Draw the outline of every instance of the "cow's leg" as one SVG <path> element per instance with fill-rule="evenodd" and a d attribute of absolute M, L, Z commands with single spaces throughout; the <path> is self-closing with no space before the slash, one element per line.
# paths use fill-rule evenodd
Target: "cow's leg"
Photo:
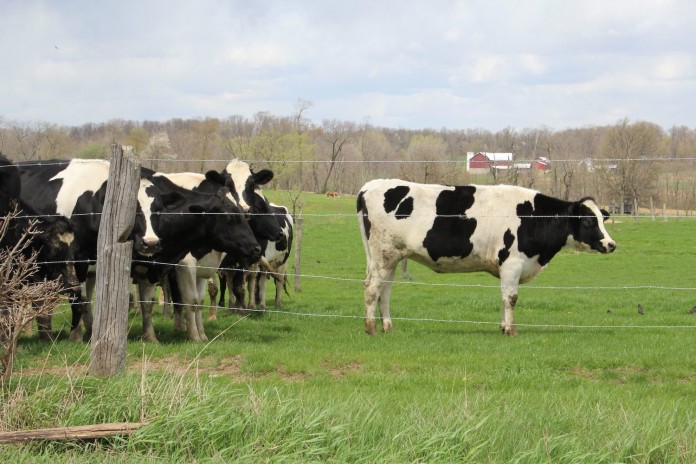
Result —
<path fill-rule="evenodd" d="M 174 323 L 174 327 L 175 331 L 180 332 L 187 332 L 187 319 L 183 316 L 186 310 L 181 303 L 177 303 L 179 304 L 174 305 L 173 312 Z"/>
<path fill-rule="evenodd" d="M 198 335 L 199 341 L 208 341 L 208 338 L 205 333 L 203 322 L 203 305 L 202 305 L 205 292 L 208 283 L 208 279 L 202 278 L 204 279 L 198 279 L 197 284 L 197 289 L 196 296 L 197 294 L 195 309 L 195 325 Z"/>
<path fill-rule="evenodd" d="M 259 273 L 260 267 L 257 263 L 251 266 L 248 274 L 248 291 L 249 295 L 248 302 L 248 307 L 251 311 L 251 315 L 258 316 L 263 313 L 255 311 L 257 307 L 257 303 L 256 299 L 257 295 L 257 290 L 256 286 L 259 278 Z"/>
<path fill-rule="evenodd" d="M 176 301 L 185 313 L 187 321 L 186 331 L 188 340 L 193 341 L 202 341 L 199 332 L 199 324 L 197 320 L 201 318 L 201 306 L 200 308 L 197 287 L 197 279 L 195 276 L 195 270 L 187 267 L 175 269 L 178 288 L 179 288 L 180 301 Z"/>
<path fill-rule="evenodd" d="M 52 329 L 52 321 L 51 316 L 50 314 L 41 316 L 36 317 L 37 324 L 37 328 L 39 339 L 44 340 L 54 340 L 54 335 Z"/>
<path fill-rule="evenodd" d="M 268 279 L 268 275 L 263 274 L 259 276 L 258 281 L 257 291 L 258 301 L 259 308 L 266 310 L 266 290 Z"/>
<path fill-rule="evenodd" d="M 131 285 L 131 291 L 129 296 L 132 309 L 135 315 L 141 311 L 140 308 L 140 301 L 138 297 L 137 296 L 137 286 L 135 285 Z"/>
<path fill-rule="evenodd" d="M 517 301 L 518 295 L 519 277 L 520 273 L 518 269 L 503 268 L 500 273 L 501 286 L 502 304 L 502 319 L 500 327 L 503 334 L 510 335 L 516 335 L 516 328 L 514 324 L 514 309 Z"/>
<path fill-rule="evenodd" d="M 209 310 L 208 320 L 217 320 L 217 306 L 216 302 L 218 290 L 218 287 L 214 276 L 208 279 L 207 288 L 210 303 Z"/>
<path fill-rule="evenodd" d="M 274 278 L 275 288 L 275 306 L 278 308 L 282 307 L 282 295 L 287 277 L 286 273 L 282 273 L 283 280 L 281 280 Z"/>
<path fill-rule="evenodd" d="M 218 271 L 219 285 L 219 296 L 218 307 L 225 307 L 225 295 L 227 288 L 226 271 Z"/>
<path fill-rule="evenodd" d="M 83 308 L 82 319 L 85 329 L 85 336 L 87 340 L 91 339 L 92 332 L 93 320 L 92 298 L 96 284 L 96 274 L 89 273 L 85 282 L 85 296 L 84 294 L 85 303 Z"/>
<path fill-rule="evenodd" d="M 227 273 L 228 285 L 231 292 L 235 297 L 235 301 L 233 304 L 231 296 L 229 309 L 230 313 L 242 313 L 246 306 L 245 302 L 246 296 L 245 287 L 244 289 L 246 272 L 241 270 L 239 270 Z"/>
<path fill-rule="evenodd" d="M 387 317 L 389 318 L 389 304 L 387 300 L 381 300 L 382 292 L 386 281 L 390 280 L 389 276 L 394 274 L 396 263 L 391 263 L 387 265 L 374 265 L 370 263 L 365 284 L 364 300 L 365 302 L 365 331 L 372 336 L 376 333 L 374 316 L 378 303 L 381 307 L 386 304 Z M 384 296 L 387 298 L 391 295 L 389 290 Z M 389 328 L 391 328 L 391 319 L 388 320 Z M 384 314 L 381 314 L 384 319 Z"/>
<path fill-rule="evenodd" d="M 141 280 L 138 284 L 139 297 L 141 302 L 141 308 L 143 328 L 142 339 L 145 341 L 153 342 L 157 343 L 158 341 L 154 331 L 152 320 L 152 308 L 154 303 L 155 285 L 152 284 L 145 280 Z"/>
<path fill-rule="evenodd" d="M 71 300 L 71 311 L 72 315 L 71 324 L 71 330 L 69 336 L 69 341 L 82 341 L 83 337 L 81 328 L 80 324 L 82 320 L 85 311 L 86 301 L 81 292 L 79 296 Z"/>
<path fill-rule="evenodd" d="M 162 312 L 164 317 L 168 319 L 172 319 L 172 298 L 170 286 L 167 278 L 165 278 L 160 282 L 161 290 L 161 298 Z"/>
<path fill-rule="evenodd" d="M 383 329 L 385 333 L 391 330 L 392 326 L 392 321 L 390 315 L 390 296 L 393 282 L 395 275 L 396 267 L 392 268 L 382 286 L 379 299 L 379 306 Z"/>

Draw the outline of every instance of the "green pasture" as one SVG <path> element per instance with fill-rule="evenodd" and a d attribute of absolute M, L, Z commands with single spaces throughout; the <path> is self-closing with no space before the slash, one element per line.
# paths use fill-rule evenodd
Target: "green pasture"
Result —
<path fill-rule="evenodd" d="M 222 312 L 217 321 L 206 322 L 210 344 L 186 342 L 184 334 L 174 332 L 172 322 L 158 315 L 154 324 L 161 344 L 140 343 L 141 317 L 132 314 L 126 374 L 105 380 L 85 375 L 90 347 L 67 341 L 68 308 L 60 308 L 53 325 L 63 332 L 54 344 L 28 337 L 22 340 L 12 384 L 3 386 L 0 429 L 7 430 L 145 420 L 148 424 L 130 437 L 88 442 L 58 442 L 0 446 L 0 455 L 13 462 L 378 462 L 573 463 L 583 462 L 696 463 L 696 315 L 689 312 L 696 303 L 696 220 L 688 218 L 666 222 L 618 217 L 607 228 L 619 247 L 612 256 L 562 251 L 536 279 L 521 288 L 515 315 L 519 336 L 507 337 L 499 334 L 500 304 L 498 280 L 486 274 L 438 275 L 412 262 L 407 268 L 412 280 L 400 278 L 392 293 L 393 332 L 370 337 L 363 332 L 362 280 L 366 268 L 355 213 L 355 198 L 327 199 L 322 195 L 303 194 L 304 227 L 300 293 L 290 290 L 281 309 L 274 308 L 270 285 L 268 312 L 261 317 L 242 318 Z M 289 204 L 286 192 L 265 192 L 276 203 Z M 638 314 L 637 305 L 645 307 L 645 315 Z"/>

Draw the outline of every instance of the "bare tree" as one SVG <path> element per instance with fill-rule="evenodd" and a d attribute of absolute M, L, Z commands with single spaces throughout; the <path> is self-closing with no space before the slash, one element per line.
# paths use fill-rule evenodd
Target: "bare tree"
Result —
<path fill-rule="evenodd" d="M 49 281 L 44 280 L 38 281 L 31 279 L 38 270 L 36 259 L 36 254 L 26 257 L 24 252 L 28 247 L 34 234 L 36 234 L 36 222 L 32 221 L 18 241 L 7 248 L 0 248 L 0 380 L 7 380 L 12 373 L 18 338 L 25 327 L 30 324 L 36 317 L 49 315 L 59 300 L 59 291 L 61 287 L 59 280 Z M 17 215 L 16 211 L 0 219 L 0 243 L 5 236 L 10 223 Z"/>
<path fill-rule="evenodd" d="M 443 163 L 446 159 L 446 155 L 447 145 L 443 139 L 434 135 L 414 135 L 411 139 L 409 146 L 406 152 L 406 159 L 411 162 L 401 165 L 400 174 L 403 179 L 416 182 L 429 183 L 453 183 L 457 176 L 456 175 L 455 163 Z"/>
<path fill-rule="evenodd" d="M 333 172 L 337 163 L 343 159 L 343 152 L 347 145 L 352 142 L 353 138 L 354 125 L 351 123 L 342 122 L 335 120 L 328 120 L 323 123 L 321 134 L 324 150 L 324 155 L 328 162 L 328 166 L 326 170 L 323 182 L 321 184 L 320 192 L 326 192 Z"/>
<path fill-rule="evenodd" d="M 628 119 L 624 119 L 609 130 L 602 152 L 605 160 L 596 166 L 596 171 L 602 179 L 608 194 L 619 202 L 622 214 L 624 210 L 624 206 L 628 201 L 644 199 L 654 189 L 657 178 L 657 171 L 652 160 L 661 155 L 662 130 L 656 125 L 646 122 L 629 123 Z"/>

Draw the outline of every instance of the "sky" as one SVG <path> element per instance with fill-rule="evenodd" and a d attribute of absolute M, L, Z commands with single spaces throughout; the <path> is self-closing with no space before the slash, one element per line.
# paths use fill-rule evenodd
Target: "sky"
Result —
<path fill-rule="evenodd" d="M 612 124 L 624 119 L 654 122 L 666 129 L 676 125 L 696 128 L 696 7 L 691 0 L 467 0 L 463 1 L 353 0 L 164 0 L 76 1 L 0 0 L 0 123 L 37 122 L 70 126 L 121 119 L 136 121 L 241 116 L 249 118 L 262 111 L 277 116 L 293 116 L 300 100 L 312 104 L 303 114 L 315 124 L 335 120 L 406 129 L 458 129 L 549 128 L 553 130 Z"/>

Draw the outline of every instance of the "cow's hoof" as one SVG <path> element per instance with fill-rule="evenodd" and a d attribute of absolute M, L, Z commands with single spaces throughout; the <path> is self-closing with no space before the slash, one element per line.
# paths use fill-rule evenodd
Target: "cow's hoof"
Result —
<path fill-rule="evenodd" d="M 154 333 L 146 333 L 142 335 L 141 339 L 145 342 L 155 343 L 159 343 L 159 342 L 157 338 L 154 334 Z"/>
<path fill-rule="evenodd" d="M 516 336 L 517 334 L 516 327 L 514 326 L 507 326 L 501 325 L 501 332 L 503 335 Z"/>
<path fill-rule="evenodd" d="M 383 322 L 383 331 L 386 333 L 390 331 L 391 331 L 393 325 L 391 319 L 384 319 Z"/>
<path fill-rule="evenodd" d="M 39 338 L 40 340 L 49 341 L 55 341 L 56 338 L 54 333 L 51 331 L 39 331 Z"/>
<path fill-rule="evenodd" d="M 376 335 L 376 330 L 374 321 L 367 322 L 366 320 L 365 325 L 365 332 L 369 335 Z"/>

